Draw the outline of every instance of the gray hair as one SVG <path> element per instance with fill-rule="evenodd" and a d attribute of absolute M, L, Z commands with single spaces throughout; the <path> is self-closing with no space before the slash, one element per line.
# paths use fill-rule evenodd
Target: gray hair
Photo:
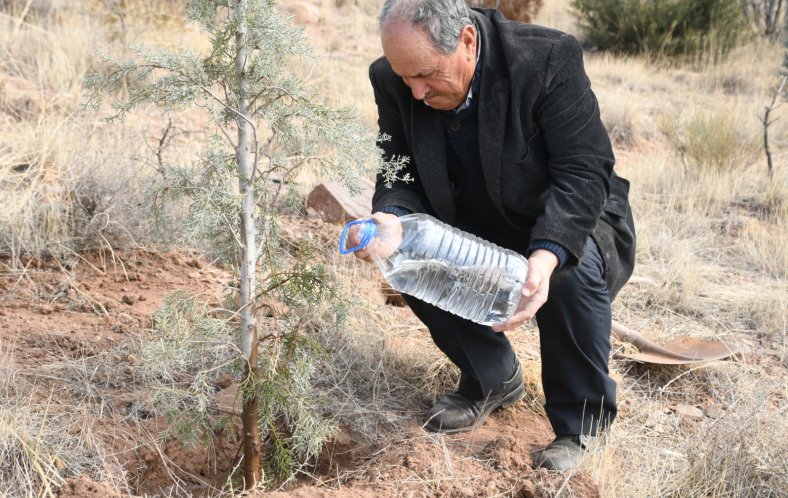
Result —
<path fill-rule="evenodd" d="M 452 54 L 456 50 L 461 31 L 465 26 L 474 24 L 470 9 L 464 0 L 385 0 L 379 18 L 379 25 L 382 31 L 385 23 L 391 20 L 401 21 L 416 26 L 424 27 L 430 36 L 435 49 L 444 54 Z"/>

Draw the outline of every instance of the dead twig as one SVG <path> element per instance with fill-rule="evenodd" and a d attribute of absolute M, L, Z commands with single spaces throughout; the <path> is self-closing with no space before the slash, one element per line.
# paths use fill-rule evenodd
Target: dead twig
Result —
<path fill-rule="evenodd" d="M 759 119 L 763 125 L 763 136 L 764 148 L 767 159 L 767 169 L 770 181 L 773 177 L 773 162 L 771 152 L 769 147 L 768 132 L 769 126 L 774 123 L 775 119 L 770 120 L 770 114 L 782 105 L 782 102 L 777 105 L 777 99 L 779 95 L 781 95 L 788 81 L 788 75 L 784 75 L 782 78 L 780 83 L 772 95 L 771 101 L 769 105 L 765 106 L 764 111 L 764 116 L 759 118 Z"/>

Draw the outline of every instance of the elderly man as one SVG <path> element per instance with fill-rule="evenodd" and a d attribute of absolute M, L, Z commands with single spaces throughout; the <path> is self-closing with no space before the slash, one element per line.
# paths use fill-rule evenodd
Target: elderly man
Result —
<path fill-rule="evenodd" d="M 373 200 L 374 219 L 383 224 L 411 212 L 426 212 L 456 227 L 526 255 L 530 267 L 517 313 L 504 323 L 489 327 L 466 321 L 407 295 L 404 299 L 427 327 L 435 343 L 462 372 L 457 391 L 443 396 L 427 415 L 426 429 L 447 433 L 466 431 L 480 425 L 493 410 L 513 404 L 524 396 L 521 368 L 505 333 L 535 316 L 539 329 L 546 412 L 557 437 L 534 458 L 538 466 L 560 470 L 574 468 L 592 438 L 606 428 L 616 416 L 615 383 L 608 375 L 612 299 L 630 275 L 634 266 L 635 236 L 628 201 L 628 182 L 613 173 L 614 155 L 583 65 L 582 48 L 572 36 L 551 29 L 509 21 L 493 10 L 470 10 L 462 0 L 386 0 L 379 18 L 384 56 L 369 67 L 379 115 L 379 130 L 391 138 L 380 143 L 387 158 L 408 156 L 407 171 L 414 181 L 398 181 L 389 189 L 379 177 Z M 370 249 L 356 253 L 362 259 L 371 259 Z"/>

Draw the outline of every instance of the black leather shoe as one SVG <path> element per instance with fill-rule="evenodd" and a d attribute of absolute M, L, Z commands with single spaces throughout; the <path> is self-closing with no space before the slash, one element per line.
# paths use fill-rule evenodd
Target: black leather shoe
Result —
<path fill-rule="evenodd" d="M 524 397 L 525 389 L 519 361 L 516 361 L 515 369 L 510 379 L 502 383 L 484 399 L 478 400 L 472 400 L 456 392 L 450 393 L 442 397 L 428 412 L 425 428 L 433 432 L 456 433 L 469 431 L 481 425 L 489 414 L 497 408 L 510 406 Z"/>
<path fill-rule="evenodd" d="M 534 456 L 534 467 L 560 471 L 576 469 L 584 452 L 593 441 L 595 437 L 584 435 L 566 435 L 559 436 L 544 449 L 536 452 Z"/>

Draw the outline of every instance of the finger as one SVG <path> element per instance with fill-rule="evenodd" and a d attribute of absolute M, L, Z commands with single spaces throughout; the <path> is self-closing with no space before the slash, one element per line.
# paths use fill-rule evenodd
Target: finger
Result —
<path fill-rule="evenodd" d="M 527 297 L 531 297 L 538 290 L 541 283 L 541 276 L 538 272 L 534 272 L 529 274 L 523 287 L 523 295 Z"/>
<path fill-rule="evenodd" d="M 501 332 L 511 330 L 518 327 L 525 322 L 531 319 L 533 315 L 528 314 L 525 310 L 517 313 L 504 322 L 492 325 L 493 332 Z"/>

